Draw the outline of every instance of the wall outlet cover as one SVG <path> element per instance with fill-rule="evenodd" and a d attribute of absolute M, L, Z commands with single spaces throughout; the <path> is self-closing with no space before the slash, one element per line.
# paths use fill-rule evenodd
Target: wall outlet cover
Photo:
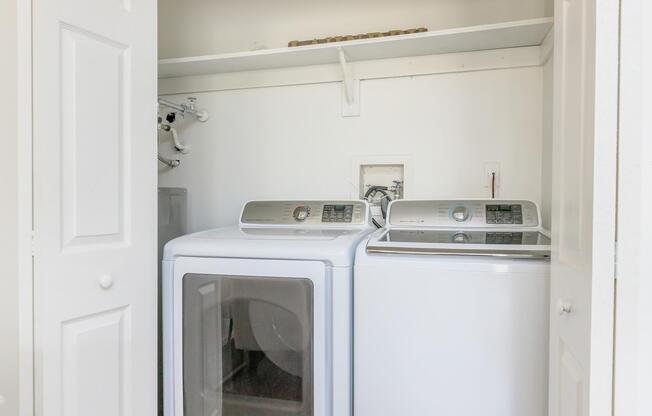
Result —
<path fill-rule="evenodd" d="M 494 197 L 498 198 L 501 183 L 500 164 L 499 162 L 486 162 L 484 165 L 482 180 L 483 186 L 486 191 L 486 196 L 490 198 L 492 197 L 492 186 L 493 176 L 495 173 L 495 179 L 494 186 L 495 188 Z"/>

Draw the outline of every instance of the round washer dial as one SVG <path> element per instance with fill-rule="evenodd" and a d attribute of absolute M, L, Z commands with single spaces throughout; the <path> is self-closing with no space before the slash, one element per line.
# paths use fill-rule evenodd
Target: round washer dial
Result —
<path fill-rule="evenodd" d="M 469 217 L 470 215 L 469 211 L 467 207 L 462 205 L 461 205 L 454 207 L 451 213 L 451 218 L 456 221 L 458 222 L 462 222 L 466 221 Z"/>

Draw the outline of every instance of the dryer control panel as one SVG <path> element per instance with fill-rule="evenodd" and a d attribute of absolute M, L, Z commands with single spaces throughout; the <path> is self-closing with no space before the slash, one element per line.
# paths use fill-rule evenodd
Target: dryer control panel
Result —
<path fill-rule="evenodd" d="M 507 228 L 540 227 L 540 222 L 539 210 L 534 202 L 522 200 L 443 200 L 421 201 L 397 200 L 390 205 L 388 224 L 395 226 L 422 226 L 468 228 Z"/>
<path fill-rule="evenodd" d="M 260 225 L 302 225 L 344 227 L 349 226 L 366 226 L 369 221 L 368 204 L 363 201 L 253 201 L 246 204 L 241 215 L 241 224 Z"/>

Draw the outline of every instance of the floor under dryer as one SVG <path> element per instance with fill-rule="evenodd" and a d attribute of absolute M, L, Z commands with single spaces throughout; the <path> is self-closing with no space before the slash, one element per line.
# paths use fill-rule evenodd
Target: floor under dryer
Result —
<path fill-rule="evenodd" d="M 356 256 L 354 291 L 354 412 L 356 416 L 412 416 L 435 415 L 458 416 L 547 416 L 549 279 L 550 238 L 542 232 L 539 210 L 534 203 L 527 201 L 466 200 L 462 201 L 403 201 L 392 202 L 389 210 L 387 229 L 379 231 L 359 246 Z"/>
<path fill-rule="evenodd" d="M 345 416 L 351 414 L 352 366 L 352 268 L 356 245 L 372 231 L 368 205 L 361 201 L 255 201 L 244 205 L 239 225 L 192 234 L 175 239 L 166 245 L 163 264 L 164 304 L 164 378 L 165 416 L 291 416 Z"/>

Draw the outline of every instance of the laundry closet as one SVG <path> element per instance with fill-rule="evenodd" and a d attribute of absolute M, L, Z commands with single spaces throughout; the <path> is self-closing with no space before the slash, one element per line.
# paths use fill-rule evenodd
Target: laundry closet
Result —
<path fill-rule="evenodd" d="M 239 2 L 187 3 L 159 1 L 159 98 L 203 110 L 205 122 L 192 113 L 169 124 L 176 133 L 159 129 L 159 187 L 185 190 L 188 233 L 233 223 L 248 200 L 363 199 L 370 187 L 400 185 L 402 199 L 497 199 L 533 201 L 540 207 L 542 226 L 549 231 L 552 219 L 555 23 L 553 1 L 470 1 L 400 2 L 321 2 Z M 423 27 L 428 31 L 402 35 L 294 46 L 291 41 Z M 523 399 L 540 404 L 534 414 L 546 412 L 544 380 L 526 387 L 541 392 Z M 562 370 L 577 370 L 562 342 L 558 354 Z M 570 77 L 577 75 L 580 63 L 574 51 L 566 57 Z M 581 386 L 569 387 L 565 372 L 552 385 L 567 394 Z M 576 173 L 556 178 L 571 189 L 580 187 Z M 548 346 L 536 349 L 537 359 L 547 364 Z M 419 388 L 407 386 L 401 392 L 406 398 Z M 372 384 L 374 374 L 353 375 Z M 371 285 L 362 296 L 378 296 Z M 581 414 L 566 403 L 563 412 Z M 172 108 L 159 106 L 161 119 Z M 365 407 L 381 413 L 383 405 Z M 370 397 L 358 397 L 357 404 L 369 401 Z M 532 408 L 512 402 L 521 411 Z M 544 377 L 539 369 L 529 377 Z M 414 372 L 396 372 L 402 378 Z M 356 388 L 360 395 L 372 389 Z M 396 409 L 385 400 L 385 409 Z M 570 99 L 568 109 L 578 104 Z M 372 345 L 364 340 L 354 345 Z M 536 330 L 529 338 L 539 339 Z"/>
<path fill-rule="evenodd" d="M 33 388 L 36 408 L 48 416 L 90 415 L 99 408 L 107 415 L 132 414 L 153 415 L 163 407 L 161 344 L 167 342 L 161 331 L 161 264 L 164 243 L 181 235 L 249 221 L 248 201 L 353 201 L 350 205 L 324 203 L 322 208 L 355 217 L 369 202 L 373 222 L 380 228 L 385 222 L 384 195 L 396 200 L 507 200 L 538 207 L 541 226 L 551 241 L 549 334 L 549 370 L 545 376 L 550 395 L 540 412 L 554 415 L 611 415 L 613 355 L 615 192 L 618 73 L 618 8 L 605 1 L 573 0 L 296 1 L 177 0 L 100 2 L 92 7 L 80 0 L 37 0 L 33 6 L 34 158 L 34 230 L 33 336 L 23 335 L 35 346 L 34 376 L 25 371 L 26 383 Z M 296 376 L 284 356 L 270 360 Z M 218 323 L 223 335 L 232 331 L 235 320 Z M 203 329 L 176 322 L 189 332 Z M 206 400 L 205 391 L 191 392 Z M 300 295 L 307 285 L 293 288 Z M 191 272 L 204 280 L 207 273 Z M 198 373 L 203 364 L 192 361 Z"/>
<path fill-rule="evenodd" d="M 197 2 L 159 2 L 159 149 L 159 220 L 169 230 L 171 218 L 182 222 L 178 234 L 233 224 L 248 200 L 352 200 L 365 198 L 372 187 L 383 186 L 391 193 L 399 185 L 401 199 L 515 199 L 535 201 L 541 208 L 544 228 L 549 228 L 552 172 L 553 2 L 403 2 L 398 13 L 394 2 L 331 3 Z M 244 357 L 234 363 L 227 346 L 214 352 L 224 369 L 224 414 L 253 413 L 247 402 L 274 414 L 284 414 L 272 400 L 285 400 L 288 414 L 309 414 L 310 396 L 288 394 L 294 383 L 276 375 L 274 380 L 282 389 L 255 387 L 268 382 L 243 379 L 248 363 Z M 264 319 L 253 314 L 270 303 L 264 314 L 271 317 L 278 307 L 297 312 L 297 304 L 257 294 L 251 302 L 258 306 L 249 313 L 253 329 L 250 339 L 259 338 L 260 347 L 271 360 L 256 365 L 262 379 L 267 365 L 281 369 L 280 374 L 303 376 L 301 363 L 283 362 L 276 357 L 283 348 L 263 339 Z M 201 403 L 210 410 L 222 400 L 207 390 L 201 395 L 191 392 L 207 382 L 191 366 L 213 368 L 214 363 L 184 356 L 185 411 L 196 412 Z M 425 32 L 290 47 L 291 41 L 414 28 Z M 530 376 L 541 379 L 527 388 L 538 392 L 526 398 L 545 413 L 547 379 L 543 374 L 549 349 L 545 346 L 537 349 L 541 366 Z M 234 340 L 238 356 L 249 349 L 242 339 L 237 307 L 222 298 L 223 319 L 235 321 Z M 185 327 L 184 350 L 201 351 L 190 339 L 206 344 L 189 321 Z M 254 296 L 253 292 L 233 281 L 221 285 L 234 298 Z M 548 320 L 530 319 L 537 345 L 548 343 L 541 333 Z M 163 397 L 179 406 L 174 382 L 166 379 Z M 278 333 L 281 338 L 311 331 L 307 328 Z M 283 321 L 286 328 L 305 319 L 300 312 L 295 319 Z M 335 389 L 332 409 L 344 412 Z M 198 323 L 206 320 L 196 311 L 186 312 Z M 178 111 L 172 105 L 193 106 L 190 112 Z M 248 392 L 233 386 L 246 382 Z M 313 384 L 303 380 L 298 384 L 312 389 Z M 199 292 L 192 304 L 202 303 Z M 381 211 L 371 198 L 372 210 Z M 384 224 L 382 213 L 374 220 Z"/>

